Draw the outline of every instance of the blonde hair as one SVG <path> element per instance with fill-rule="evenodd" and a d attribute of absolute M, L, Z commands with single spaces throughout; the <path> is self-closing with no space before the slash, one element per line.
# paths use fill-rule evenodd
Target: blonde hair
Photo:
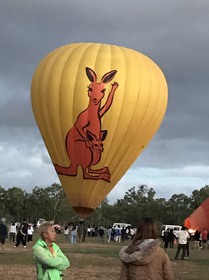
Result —
<path fill-rule="evenodd" d="M 43 234 L 48 232 L 49 227 L 52 227 L 53 225 L 53 223 L 49 221 L 46 221 L 42 223 L 39 228 L 39 234 L 42 239 L 44 239 L 44 235 Z"/>

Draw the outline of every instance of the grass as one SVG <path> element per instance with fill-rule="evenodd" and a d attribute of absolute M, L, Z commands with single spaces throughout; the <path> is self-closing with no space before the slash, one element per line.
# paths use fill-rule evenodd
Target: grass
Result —
<path fill-rule="evenodd" d="M 209 279 L 209 251 L 208 249 L 204 250 L 194 250 L 194 246 L 193 242 L 190 242 L 190 256 L 188 260 L 184 260 L 184 261 L 180 260 L 174 261 L 174 257 L 176 252 L 176 248 L 174 249 L 168 249 L 167 251 L 168 255 L 171 260 L 174 273 L 175 277 L 175 279 L 182 280 L 204 280 Z M 180 254 L 179 257 L 180 259 Z"/>
<path fill-rule="evenodd" d="M 71 268 L 66 273 L 65 279 L 79 279 L 79 280 L 91 278 L 92 279 L 103 279 L 114 280 L 119 278 L 120 265 L 120 261 L 118 257 L 118 253 L 122 246 L 128 245 L 128 241 L 122 244 L 114 243 L 115 242 L 107 243 L 108 242 L 103 243 L 99 242 L 97 238 L 87 238 L 85 243 L 78 245 L 72 245 L 66 240 L 62 234 L 59 234 L 56 242 L 59 244 L 63 251 L 69 258 L 71 262 Z M 0 254 L 0 275 L 5 275 L 3 279 L 35 279 L 35 269 L 32 251 L 32 244 L 27 244 L 27 249 L 23 249 L 22 247 L 14 248 L 14 244 L 6 243 L 6 254 Z M 209 280 L 209 250 L 193 250 L 193 244 L 191 241 L 190 246 L 190 258 L 184 261 L 180 260 L 174 261 L 174 257 L 176 252 L 176 248 L 166 250 L 171 260 L 174 273 L 176 280 Z M 3 274 L 7 272 L 11 274 Z"/>

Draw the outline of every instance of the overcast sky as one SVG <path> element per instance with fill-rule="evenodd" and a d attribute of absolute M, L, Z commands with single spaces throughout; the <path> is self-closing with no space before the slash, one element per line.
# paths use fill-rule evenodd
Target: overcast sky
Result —
<path fill-rule="evenodd" d="M 209 41 L 209 1 L 203 0 L 196 1 L 192 0 L 128 0 L 11 0 L 1 0 L 0 7 L 0 185 L 6 189 L 15 186 L 23 188 L 29 192 L 34 186 L 45 187 L 59 181 L 49 157 L 33 116 L 30 99 L 30 89 L 31 79 L 37 65 L 42 58 L 51 51 L 60 46 L 77 42 L 95 42 L 119 45 L 134 49 L 147 55 L 159 65 L 166 77 L 169 89 L 169 98 L 167 111 L 163 122 L 158 132 L 149 145 L 109 195 L 110 202 L 123 197 L 126 191 L 133 186 L 145 184 L 155 189 L 157 197 L 170 198 L 174 193 L 190 195 L 194 189 L 199 189 L 209 183 L 208 177 L 209 171 Z"/>

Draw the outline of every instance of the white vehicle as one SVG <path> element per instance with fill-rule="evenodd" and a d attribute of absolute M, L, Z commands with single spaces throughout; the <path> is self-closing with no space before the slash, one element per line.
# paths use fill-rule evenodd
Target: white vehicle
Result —
<path fill-rule="evenodd" d="M 123 223 L 114 223 L 113 226 L 113 228 L 120 226 L 120 228 L 124 228 L 122 227 L 126 228 L 128 227 L 132 228 L 132 225 L 131 224 Z"/>
<path fill-rule="evenodd" d="M 37 223 L 36 227 L 39 228 L 41 224 L 45 222 L 47 220 L 40 218 Z"/>
<path fill-rule="evenodd" d="M 168 229 L 173 229 L 175 231 L 180 231 L 182 227 L 183 226 L 177 225 L 162 225 L 160 229 L 160 232 L 162 236 L 162 232 L 166 231 Z"/>

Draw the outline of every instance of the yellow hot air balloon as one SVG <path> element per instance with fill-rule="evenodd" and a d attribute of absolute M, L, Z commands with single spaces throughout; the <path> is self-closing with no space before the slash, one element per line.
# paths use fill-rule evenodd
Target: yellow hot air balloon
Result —
<path fill-rule="evenodd" d="M 158 129 L 163 119 L 167 104 L 167 86 L 165 78 L 162 72 L 156 64 L 146 56 L 131 49 L 112 45 L 93 43 L 76 43 L 63 46 L 49 53 L 39 64 L 32 79 L 31 96 L 34 115 L 54 166 L 69 201 L 77 214 L 83 218 L 87 217 L 101 202 L 117 183 L 147 145 Z"/>

